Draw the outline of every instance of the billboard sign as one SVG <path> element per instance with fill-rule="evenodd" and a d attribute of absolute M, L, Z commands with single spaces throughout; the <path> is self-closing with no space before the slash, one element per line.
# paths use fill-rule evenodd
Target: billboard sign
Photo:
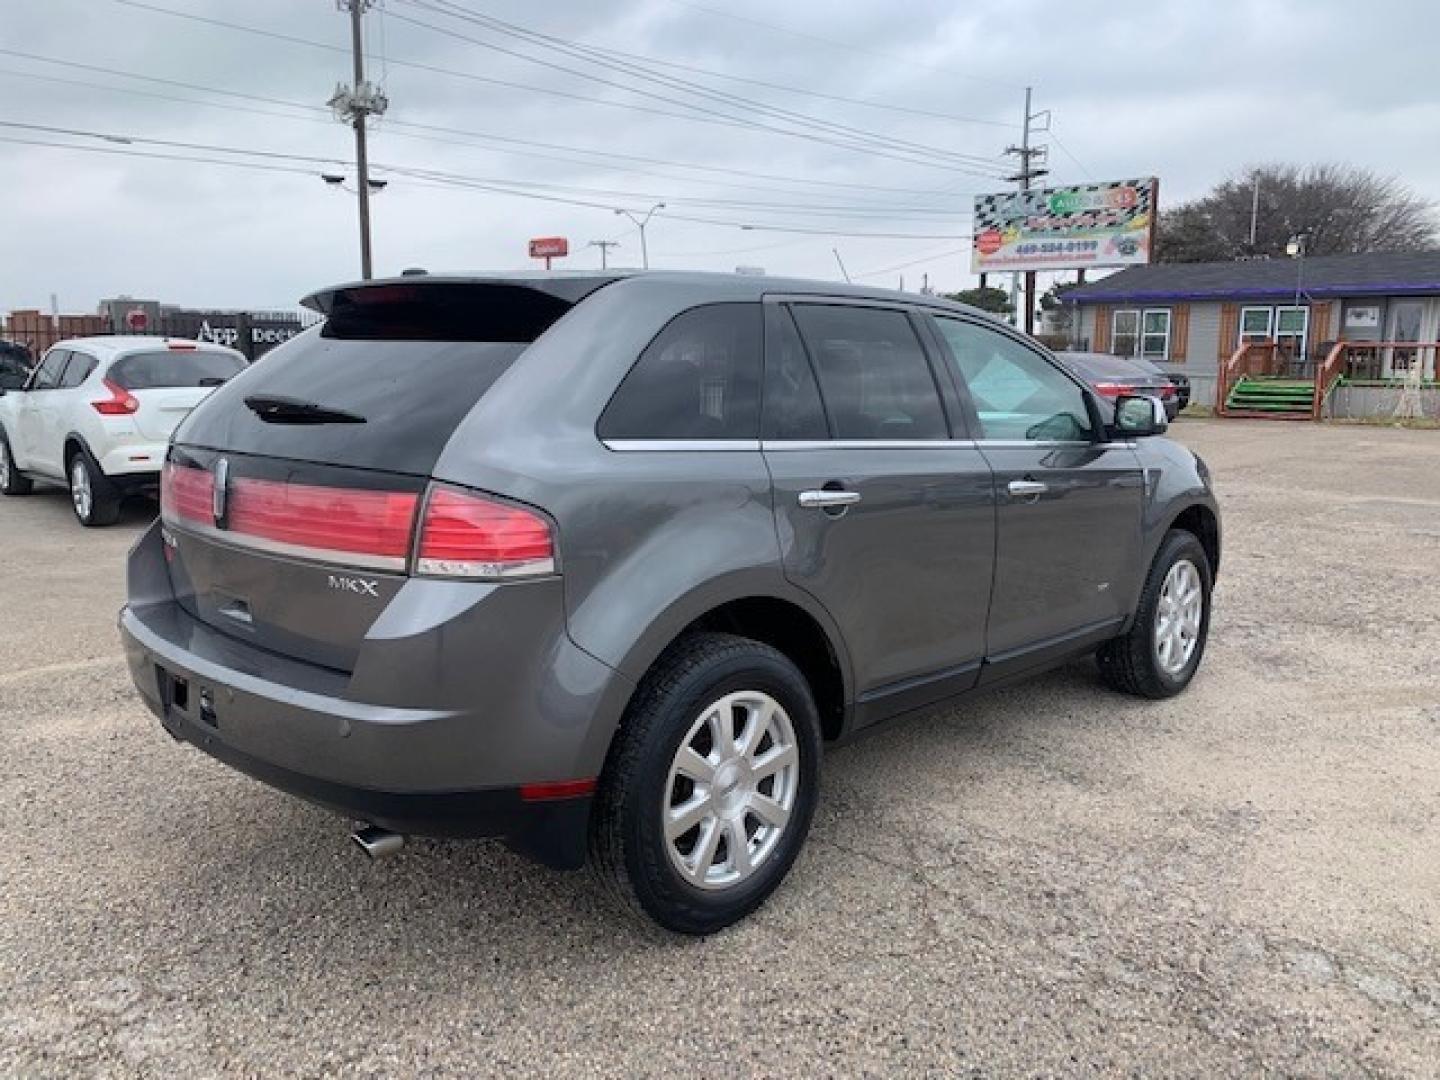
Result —
<path fill-rule="evenodd" d="M 1151 261 L 1159 181 L 1152 178 L 975 196 L 972 272 L 1055 270 L 1147 264 Z"/>
<path fill-rule="evenodd" d="M 564 237 L 545 237 L 529 240 L 529 255 L 533 258 L 549 258 L 564 257 L 568 255 L 568 239 Z"/>

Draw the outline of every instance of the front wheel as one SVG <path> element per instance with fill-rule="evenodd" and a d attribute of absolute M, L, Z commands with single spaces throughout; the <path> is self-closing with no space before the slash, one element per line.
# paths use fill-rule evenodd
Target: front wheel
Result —
<path fill-rule="evenodd" d="M 601 878 L 628 906 L 671 930 L 695 935 L 712 933 L 750 914 L 780 885 L 804 842 L 817 800 L 820 747 L 819 722 L 810 688 L 797 667 L 774 648 L 748 639 L 710 633 L 687 636 L 670 649 L 642 681 L 609 755 L 592 821 L 592 863 Z"/>
<path fill-rule="evenodd" d="M 1190 532 L 1177 529 L 1167 533 L 1147 577 L 1130 632 L 1103 645 L 1096 655 L 1103 679 L 1114 688 L 1142 697 L 1161 699 L 1176 695 L 1188 686 L 1200 664 L 1208 636 L 1213 578 L 1209 561 L 1201 542 Z"/>
<path fill-rule="evenodd" d="M 120 494 L 83 449 L 73 454 L 68 467 L 69 487 L 72 505 L 77 520 L 83 525 L 89 527 L 108 526 L 118 520 L 121 502 Z"/>

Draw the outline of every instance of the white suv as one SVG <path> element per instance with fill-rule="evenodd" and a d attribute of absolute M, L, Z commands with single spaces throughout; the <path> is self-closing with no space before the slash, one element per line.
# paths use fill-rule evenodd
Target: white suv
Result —
<path fill-rule="evenodd" d="M 35 479 L 68 483 L 76 516 L 84 526 L 109 525 L 117 519 L 122 499 L 132 491 L 156 487 L 171 433 L 188 412 L 215 388 L 245 368 L 247 362 L 239 351 L 210 343 L 152 337 L 118 336 L 64 340 L 49 350 L 21 390 L 0 390 L 0 490 L 11 496 L 28 494 Z"/>

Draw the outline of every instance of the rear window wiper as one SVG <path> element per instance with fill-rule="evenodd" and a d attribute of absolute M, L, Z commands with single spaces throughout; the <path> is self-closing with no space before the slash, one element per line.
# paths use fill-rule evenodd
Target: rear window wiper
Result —
<path fill-rule="evenodd" d="M 244 403 L 264 422 L 296 424 L 367 423 L 366 418 L 354 413 L 325 406 L 301 399 L 275 395 L 252 395 L 244 398 Z"/>

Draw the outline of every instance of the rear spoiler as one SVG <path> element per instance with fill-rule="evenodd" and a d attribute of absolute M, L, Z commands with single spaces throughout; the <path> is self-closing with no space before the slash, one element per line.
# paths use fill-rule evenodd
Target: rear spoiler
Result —
<path fill-rule="evenodd" d="M 358 299 L 362 305 L 368 300 L 380 303 L 390 299 L 401 301 L 421 298 L 422 291 L 438 287 L 453 291 L 474 288 L 477 292 L 496 287 L 530 290 L 573 305 L 600 288 L 625 276 L 619 273 L 541 276 L 433 276 L 416 274 L 337 285 L 311 293 L 301 300 L 302 306 L 328 316 L 340 305 Z M 379 295 L 362 296 L 379 290 Z"/>

